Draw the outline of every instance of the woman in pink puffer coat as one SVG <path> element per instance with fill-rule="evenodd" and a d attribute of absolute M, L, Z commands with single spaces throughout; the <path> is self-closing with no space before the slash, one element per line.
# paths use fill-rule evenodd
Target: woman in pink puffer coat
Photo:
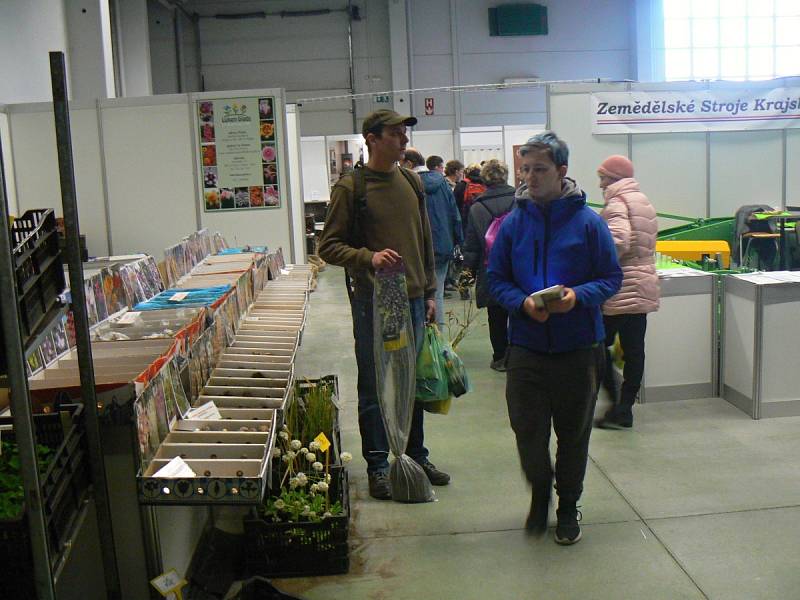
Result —
<path fill-rule="evenodd" d="M 620 390 L 617 384 L 610 355 L 607 352 L 606 369 L 603 385 L 612 397 L 613 405 L 596 425 L 606 428 L 631 428 L 633 420 L 632 408 L 639 391 L 644 371 L 645 354 L 644 350 L 647 314 L 659 309 L 659 285 L 655 267 L 654 254 L 658 228 L 656 212 L 634 178 L 633 165 L 625 156 L 615 155 L 605 159 L 598 169 L 600 185 L 604 193 L 605 205 L 601 213 L 612 234 L 624 276 L 621 290 L 603 305 L 604 323 L 607 347 L 612 346 L 618 333 L 624 357 L 623 383 Z"/>

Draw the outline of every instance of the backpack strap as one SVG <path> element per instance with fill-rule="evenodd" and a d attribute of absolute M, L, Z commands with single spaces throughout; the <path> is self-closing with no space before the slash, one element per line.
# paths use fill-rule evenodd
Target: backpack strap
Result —
<path fill-rule="evenodd" d="M 361 163 L 357 163 L 352 173 L 353 181 L 353 197 L 351 221 L 349 230 L 350 246 L 357 247 L 363 246 L 364 242 L 361 227 L 361 220 L 366 208 L 366 197 L 367 193 L 365 172 Z M 345 277 L 346 289 L 351 303 L 354 295 L 354 284 L 349 272 L 345 268 Z"/>
<path fill-rule="evenodd" d="M 418 199 L 420 206 L 420 211 L 424 205 L 425 197 L 425 193 L 421 188 L 417 187 L 416 181 L 411 174 L 413 172 L 403 167 L 399 167 L 401 172 L 407 181 L 414 191 Z"/>

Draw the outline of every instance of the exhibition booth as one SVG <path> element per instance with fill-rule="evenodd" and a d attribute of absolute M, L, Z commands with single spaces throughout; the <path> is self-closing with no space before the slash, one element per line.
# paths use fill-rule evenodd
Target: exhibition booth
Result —
<path fill-rule="evenodd" d="M 214 520 L 247 517 L 261 552 L 289 553 L 295 549 L 265 542 L 275 532 L 253 516 L 264 517 L 265 498 L 284 485 L 280 435 L 300 388 L 293 361 L 301 340 L 315 270 L 307 265 L 308 214 L 317 228 L 323 222 L 331 184 L 369 155 L 360 134 L 300 138 L 301 107 L 286 103 L 284 89 L 264 89 L 103 100 L 69 107 L 77 214 L 91 260 L 83 265 L 87 318 L 97 386 L 119 580 L 123 598 L 147 598 L 148 582 L 169 567 L 186 574 L 199 541 Z M 424 154 L 471 163 L 497 158 L 507 162 L 513 184 L 516 151 L 533 133 L 551 128 L 570 145 L 569 175 L 577 180 L 595 206 L 603 202 L 595 169 L 609 154 L 624 154 L 634 161 L 638 181 L 660 214 L 661 231 L 690 222 L 690 234 L 717 219 L 731 219 L 742 205 L 765 205 L 781 212 L 800 202 L 800 128 L 800 80 L 746 83 L 560 84 L 547 88 L 547 124 L 411 131 L 411 144 Z M 800 415 L 800 391 L 788 375 L 798 370 L 800 272 L 786 247 L 777 249 L 785 268 L 762 272 L 745 266 L 728 249 L 724 262 L 700 248 L 701 261 L 666 254 L 657 264 L 661 285 L 661 308 L 648 319 L 648 357 L 640 403 L 721 397 L 754 419 Z M 33 209 L 52 208 L 61 216 L 63 166 L 59 158 L 52 103 L 0 105 L 0 138 L 8 213 L 20 216 Z M 34 407 L 52 412 L 81 399 L 80 336 L 59 347 L 71 328 L 68 306 L 30 336 L 25 355 Z M 338 518 L 305 535 L 325 542 L 327 573 L 347 571 L 347 477 L 341 465 L 337 417 L 327 430 L 324 469 L 340 499 Z M 777 212 L 789 248 L 796 246 L 796 214 Z M 258 571 L 269 574 L 302 574 L 286 562 Z M 716 232 L 695 241 L 742 242 L 733 228 L 722 241 Z M 697 111 L 666 111 L 672 101 Z M 753 114 L 741 105 L 765 106 L 763 115 Z M 165 418 L 156 414 L 158 401 L 166 405 Z M 702 113 L 705 100 L 721 108 Z M 70 577 L 88 569 L 81 562 Z"/>

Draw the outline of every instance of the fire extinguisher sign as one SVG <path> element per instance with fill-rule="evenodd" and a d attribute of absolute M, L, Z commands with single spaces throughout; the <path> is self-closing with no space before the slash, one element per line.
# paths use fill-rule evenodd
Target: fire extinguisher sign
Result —
<path fill-rule="evenodd" d="M 424 99 L 425 115 L 428 116 L 434 115 L 434 97 L 427 97 Z"/>

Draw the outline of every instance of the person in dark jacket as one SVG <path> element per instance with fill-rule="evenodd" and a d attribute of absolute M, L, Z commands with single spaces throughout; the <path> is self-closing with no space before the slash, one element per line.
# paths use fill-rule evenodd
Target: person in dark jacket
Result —
<path fill-rule="evenodd" d="M 449 266 L 453 256 L 454 247 L 463 244 L 463 231 L 460 217 L 453 194 L 443 174 L 443 160 L 438 157 L 428 157 L 434 159 L 425 164 L 419 164 L 423 158 L 416 152 L 410 153 L 407 149 L 406 160 L 411 162 L 413 170 L 419 174 L 425 189 L 427 210 L 431 227 L 435 261 L 436 287 L 436 300 L 437 322 L 441 331 L 445 324 L 444 302 L 444 290 Z"/>
<path fill-rule="evenodd" d="M 503 222 L 490 253 L 488 272 L 489 289 L 493 297 L 509 312 L 509 349 L 506 360 L 507 374 L 506 400 L 523 470 L 532 487 L 532 504 L 525 526 L 529 533 L 540 534 L 546 532 L 553 475 L 549 447 L 551 424 L 558 439 L 555 475 L 558 502 L 555 541 L 566 546 L 581 540 L 577 503 L 582 493 L 598 387 L 604 370 L 604 332 L 601 305 L 619 290 L 623 277 L 610 231 L 601 217 L 586 205 L 586 196 L 573 179 L 567 178 L 568 146 L 550 130 L 531 137 L 520 150 L 526 186 L 518 191 L 517 207 Z M 557 284 L 564 285 L 562 296 L 539 307 L 531 294 Z"/>
<path fill-rule="evenodd" d="M 507 184 L 508 168 L 502 161 L 491 159 L 484 164 L 481 170 L 481 178 L 487 186 L 487 191 L 479 197 L 471 207 L 465 236 L 466 240 L 463 252 L 465 269 L 475 276 L 476 282 L 475 295 L 477 308 L 487 307 L 490 340 L 493 350 L 490 368 L 499 371 L 505 371 L 505 356 L 507 345 L 507 329 L 508 313 L 500 304 L 493 299 L 489 291 L 486 273 L 487 252 L 485 236 L 492 222 L 513 209 L 515 201 L 515 188 Z"/>

